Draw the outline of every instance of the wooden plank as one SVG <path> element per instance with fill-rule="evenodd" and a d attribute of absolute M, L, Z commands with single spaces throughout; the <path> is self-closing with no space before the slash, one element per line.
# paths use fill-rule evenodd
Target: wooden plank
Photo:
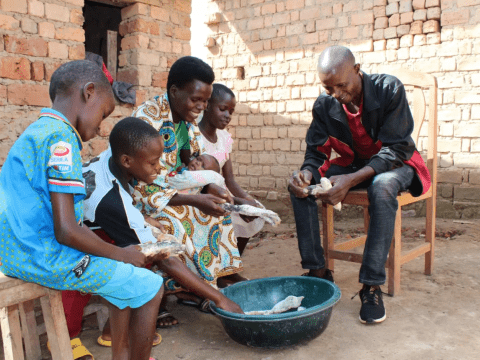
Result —
<path fill-rule="evenodd" d="M 402 223 L 401 214 L 401 207 L 399 206 L 397 210 L 395 222 L 394 237 L 392 241 L 389 253 L 388 270 L 388 293 L 392 296 L 399 293 L 400 287 L 400 280 L 401 258 L 401 221 Z"/>
<path fill-rule="evenodd" d="M 366 235 L 368 232 L 369 227 L 370 219 L 368 208 L 369 207 L 364 207 L 364 230 Z"/>
<path fill-rule="evenodd" d="M 330 257 L 333 259 L 345 261 L 360 263 L 362 263 L 363 257 L 363 255 L 361 254 L 346 252 L 339 251 L 335 250 L 331 251 L 330 252 Z"/>
<path fill-rule="evenodd" d="M 4 274 L 0 272 L 0 290 L 1 290 L 9 288 L 20 285 L 24 283 L 26 283 L 22 280 L 18 279 L 7 276 Z"/>
<path fill-rule="evenodd" d="M 364 235 L 359 237 L 340 243 L 335 245 L 334 250 L 342 251 L 346 251 L 360 246 L 364 245 L 366 241 L 367 235 Z"/>
<path fill-rule="evenodd" d="M 49 341 L 52 355 L 52 360 L 73 360 L 73 355 L 71 347 L 69 335 L 65 317 L 63 305 L 60 291 L 58 291 L 47 289 L 47 296 L 40 298 L 44 320 L 47 331 L 48 341 Z"/>
<path fill-rule="evenodd" d="M 333 206 L 322 202 L 322 218 L 323 236 L 323 240 L 324 254 L 327 268 L 333 271 L 334 269 L 334 259 L 330 256 L 331 252 L 334 248 L 334 241 L 335 237 L 334 230 L 334 225 Z"/>
<path fill-rule="evenodd" d="M 342 202 L 342 204 L 352 204 L 357 205 L 368 206 L 369 204 L 368 195 L 366 190 L 354 190 L 349 192 L 348 192 L 345 198 Z"/>
<path fill-rule="evenodd" d="M 22 282 L 22 284 L 17 286 L 6 289 L 1 291 L 2 296 L 0 298 L 0 307 L 4 307 L 9 306 L 38 298 L 46 294 L 46 288 L 36 284 L 32 283 L 28 283 Z"/>
<path fill-rule="evenodd" d="M 389 74 L 396 76 L 404 85 L 410 85 L 424 87 L 435 86 L 435 79 L 432 75 L 421 72 L 416 72 L 404 69 L 396 69 Z"/>
<path fill-rule="evenodd" d="M 117 41 L 118 33 L 115 31 L 108 30 L 107 33 L 107 62 L 106 66 L 114 80 L 116 80 L 117 68 L 117 51 L 118 53 Z"/>
<path fill-rule="evenodd" d="M 430 245 L 429 243 L 425 243 L 416 247 L 415 248 L 410 250 L 401 256 L 401 265 L 402 265 L 426 253 L 430 250 Z"/>
<path fill-rule="evenodd" d="M 27 360 L 41 360 L 42 358 L 40 345 L 39 336 L 37 332 L 37 325 L 35 313 L 34 308 L 34 300 L 18 304 L 19 308 L 22 327 L 22 332 L 24 340 L 25 350 Z"/>
<path fill-rule="evenodd" d="M 432 188 L 430 188 L 426 193 L 417 197 L 415 197 L 409 192 L 402 192 L 397 198 L 399 205 L 399 206 L 403 206 L 423 200 L 430 198 L 432 195 Z"/>
<path fill-rule="evenodd" d="M 20 325 L 19 313 L 17 305 L 10 306 L 0 309 L 0 320 L 4 351 L 4 360 L 24 360 L 22 341 L 22 337 Z"/>

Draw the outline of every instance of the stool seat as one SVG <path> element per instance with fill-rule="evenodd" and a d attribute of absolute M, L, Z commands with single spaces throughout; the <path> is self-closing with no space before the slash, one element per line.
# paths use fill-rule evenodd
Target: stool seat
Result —
<path fill-rule="evenodd" d="M 5 360 L 42 360 L 39 338 L 34 309 L 34 300 L 39 298 L 53 360 L 73 360 L 73 356 L 61 297 L 61 292 L 15 278 L 9 277 L 0 272 L 0 320 Z"/>

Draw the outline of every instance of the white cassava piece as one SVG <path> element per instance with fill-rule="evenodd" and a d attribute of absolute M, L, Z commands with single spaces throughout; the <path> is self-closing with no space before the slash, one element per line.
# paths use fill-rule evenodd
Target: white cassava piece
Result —
<path fill-rule="evenodd" d="M 331 183 L 329 179 L 324 177 L 320 179 L 320 184 L 315 185 L 311 185 L 304 189 L 305 190 L 303 191 L 309 195 L 317 196 L 316 195 L 325 193 L 332 188 L 332 187 Z M 341 202 L 334 205 L 334 209 L 340 211 L 342 206 Z"/>
<path fill-rule="evenodd" d="M 229 203 L 225 203 L 220 205 L 224 210 L 248 216 L 260 217 L 270 224 L 275 227 L 281 223 L 280 217 L 273 211 L 261 208 L 248 205 L 233 205 Z"/>
<path fill-rule="evenodd" d="M 251 311 L 244 314 L 249 315 L 266 315 L 279 314 L 287 311 L 293 309 L 300 307 L 301 303 L 304 298 L 303 296 L 298 297 L 294 296 L 289 296 L 278 303 L 270 310 Z"/>

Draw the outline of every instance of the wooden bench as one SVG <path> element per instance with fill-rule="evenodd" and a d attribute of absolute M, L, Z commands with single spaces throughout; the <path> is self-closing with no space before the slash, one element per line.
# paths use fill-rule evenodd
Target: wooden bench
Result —
<path fill-rule="evenodd" d="M 25 282 L 16 278 L 12 278 L 0 273 L 0 321 L 3 343 L 5 360 L 42 360 L 39 338 L 34 310 L 34 300 L 39 298 L 41 306 L 49 343 L 53 360 L 73 360 L 72 351 L 61 296 L 61 292 L 43 287 L 37 284 Z"/>

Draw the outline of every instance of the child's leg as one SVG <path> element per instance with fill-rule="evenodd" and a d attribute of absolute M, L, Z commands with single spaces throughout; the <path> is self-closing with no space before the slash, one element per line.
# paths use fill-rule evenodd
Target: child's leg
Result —
<path fill-rule="evenodd" d="M 121 309 L 109 303 L 110 315 L 110 326 L 112 341 L 112 358 L 116 360 L 148 360 L 150 356 L 155 330 L 156 317 L 161 300 L 164 292 L 162 287 L 154 298 L 144 305 L 138 308 L 132 309 L 128 307 Z"/>
<path fill-rule="evenodd" d="M 148 360 L 150 356 L 152 345 L 156 327 L 156 319 L 164 291 L 162 287 L 155 297 L 146 304 L 139 308 L 133 309 L 131 310 L 129 335 L 130 339 L 130 360 Z"/>
<path fill-rule="evenodd" d="M 129 323 L 131 314 L 131 310 L 128 306 L 124 309 L 120 309 L 112 304 L 109 304 L 110 316 L 111 327 L 110 328 L 112 340 L 112 359 L 129 360 Z"/>

